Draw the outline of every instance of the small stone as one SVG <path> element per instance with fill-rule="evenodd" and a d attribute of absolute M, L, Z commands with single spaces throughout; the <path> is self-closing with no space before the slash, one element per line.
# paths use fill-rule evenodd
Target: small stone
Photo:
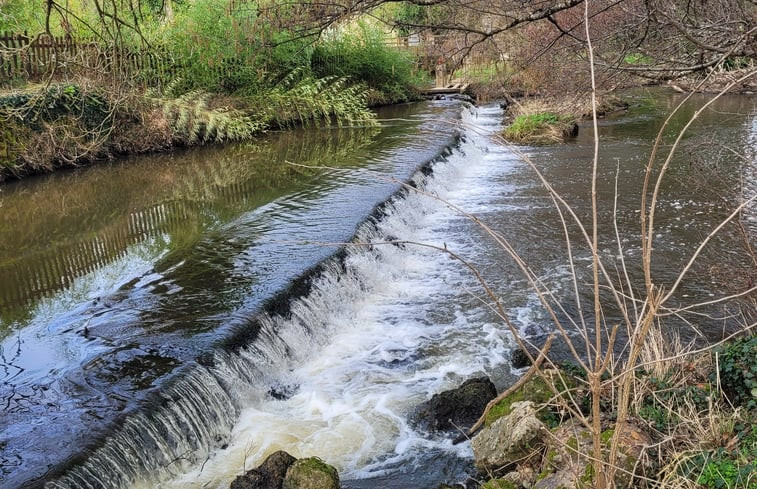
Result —
<path fill-rule="evenodd" d="M 511 352 L 511 364 L 513 368 L 519 369 L 527 367 L 531 365 L 531 361 L 526 353 L 521 348 L 517 348 Z"/>

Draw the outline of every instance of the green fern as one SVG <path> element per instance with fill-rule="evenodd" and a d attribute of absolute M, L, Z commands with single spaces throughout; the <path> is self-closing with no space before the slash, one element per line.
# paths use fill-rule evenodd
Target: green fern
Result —
<path fill-rule="evenodd" d="M 253 103 L 261 107 L 260 111 L 280 126 L 289 126 L 296 122 L 303 125 L 325 123 L 334 123 L 340 126 L 347 124 L 371 125 L 375 124 L 375 115 L 366 107 L 367 89 L 361 85 L 349 85 L 346 77 L 326 77 L 318 79 L 303 74 L 305 70 L 295 70 L 262 97 L 258 96 Z"/>
<path fill-rule="evenodd" d="M 218 142 L 248 139 L 265 129 L 265 121 L 253 117 L 239 110 L 226 107 L 209 108 L 210 94 L 203 92 L 193 91 L 171 100 L 161 100 L 164 115 L 171 124 L 176 139 L 190 145 L 204 143 L 213 141 Z"/>

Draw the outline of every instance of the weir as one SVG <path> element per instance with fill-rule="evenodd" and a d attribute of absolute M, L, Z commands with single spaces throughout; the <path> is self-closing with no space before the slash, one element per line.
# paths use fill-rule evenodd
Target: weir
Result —
<path fill-rule="evenodd" d="M 440 124 L 402 144 L 415 148 L 409 156 L 396 147 L 373 149 L 370 143 L 355 148 L 357 153 L 370 154 L 377 166 L 332 165 L 321 200 L 306 186 L 297 187 L 287 198 L 261 205 L 208 229 L 209 239 L 190 241 L 189 253 L 157 254 L 157 265 L 141 265 L 147 270 L 92 309 L 96 314 L 77 354 L 91 355 L 59 381 L 80 396 L 63 399 L 73 405 L 86 395 L 99 402 L 134 396 L 115 417 L 104 409 L 94 444 L 61 456 L 47 473 L 33 472 L 34 451 L 18 441 L 4 446 L 0 487 L 164 489 L 226 488 L 234 477 L 255 466 L 274 450 L 285 449 L 296 457 L 319 456 L 338 468 L 345 489 L 380 487 L 408 489 L 464 480 L 472 469 L 469 445 L 452 445 L 450 437 L 421 431 L 411 420 L 411 411 L 432 395 L 484 373 L 502 390 L 518 375 L 508 366 L 512 342 L 476 279 L 441 249 L 460 253 L 480 270 L 516 326 L 538 345 L 550 331 L 549 320 L 517 268 L 472 218 L 454 213 L 446 203 L 460 207 L 505 235 L 549 290 L 564 303 L 566 325 L 582 311 L 572 296 L 573 282 L 560 219 L 544 189 L 514 152 L 490 139 L 500 130 L 502 113 L 497 105 L 462 111 L 462 139 L 449 138 Z M 617 222 L 628 264 L 638 256 L 638 194 L 651 128 L 665 117 L 670 95 L 662 94 L 659 108 L 650 102 L 623 116 L 600 123 L 603 150 L 598 167 L 601 201 L 613 203 L 615 175 L 622 174 L 624 191 L 617 199 Z M 726 179 L 706 192 L 685 182 L 691 164 L 684 156 L 671 163 L 676 174 L 659 205 L 655 279 L 665 283 L 684 259 L 681 247 L 692 246 L 723 212 L 721 195 L 735 183 Z M 523 148 L 581 215 L 588 215 L 586 194 L 594 142 L 582 131 L 574 142 L 561 146 Z M 743 98 L 723 98 L 713 112 L 718 122 L 704 124 L 700 133 L 735 146 L 754 140 L 754 104 Z M 696 275 L 681 289 L 681 300 L 700 301 L 719 291 L 707 275 Z M 614 229 L 607 213 L 600 215 L 602 258 L 609 267 L 618 265 Z M 741 160 L 723 152 L 708 154 L 725 176 L 753 175 Z M 21 438 L 36 441 L 34 431 L 21 432 L 34 418 L 17 414 L 31 398 L 21 398 L 9 414 Z M 411 163 L 406 190 L 386 178 L 392 163 L 403 157 Z M 67 312 L 74 320 L 49 330 L 52 338 L 70 338 L 83 317 Z M 132 345 L 122 312 L 133 314 L 144 327 Z M 723 334 L 723 322 L 699 323 L 697 332 L 714 339 Z M 590 273 L 590 257 L 576 248 L 573 255 L 578 273 Z M 372 198 L 385 193 L 360 213 L 362 224 L 346 224 L 369 193 Z M 13 454 L 26 455 L 24 471 L 6 472 Z M 112 347 L 100 339 L 106 324 L 123 343 Z M 56 401 L 64 390 L 54 383 L 39 393 Z M 10 379 L 25 388 L 35 370 L 29 369 Z M 142 368 L 152 356 L 167 375 Z M 94 384 L 87 372 L 100 373 L 110 384 Z M 339 225 L 344 238 L 333 238 L 325 231 Z M 56 412 L 41 429 L 54 429 L 59 418 Z M 119 376 L 123 364 L 127 380 L 144 387 L 135 390 Z M 398 130 L 383 142 L 407 137 Z M 438 120 L 440 115 L 426 112 L 423 120 Z M 56 440 L 67 441 L 66 434 L 55 430 Z M 686 332 L 685 323 L 665 323 Z M 347 242 L 346 246 L 326 248 L 328 243 Z M 451 147 L 440 157 L 436 148 Z M 582 238 L 570 228 L 575 243 Z"/>
<path fill-rule="evenodd" d="M 352 244 L 346 245 L 346 254 L 328 260 L 297 280 L 312 284 L 299 292 L 302 297 L 285 294 L 291 303 L 282 311 L 276 299 L 268 308 L 279 308 L 274 316 L 263 314 L 250 323 L 236 327 L 238 339 L 232 337 L 222 340 L 223 344 L 234 346 L 203 356 L 202 363 L 189 366 L 166 388 L 153 397 L 137 412 L 126 416 L 120 427 L 80 463 L 64 471 L 64 475 L 44 486 L 51 489 L 94 489 L 140 487 L 150 487 L 207 462 L 213 450 L 228 447 L 232 429 L 242 409 L 263 399 L 287 398 L 297 386 L 288 385 L 281 377 L 295 365 L 307 359 L 330 342 L 335 327 L 334 312 L 344 308 L 344 302 L 356 299 L 367 286 L 365 276 L 345 264 L 371 251 L 366 249 L 373 243 L 383 243 L 397 238 L 380 230 L 384 219 L 396 211 L 395 203 L 406 198 L 409 192 L 403 187 L 390 201 L 377 207 L 371 219 L 361 226 Z M 410 187 L 423 189 L 434 165 L 447 159 L 455 146 L 446 146 L 438 156 L 426 162 L 409 182 Z"/>

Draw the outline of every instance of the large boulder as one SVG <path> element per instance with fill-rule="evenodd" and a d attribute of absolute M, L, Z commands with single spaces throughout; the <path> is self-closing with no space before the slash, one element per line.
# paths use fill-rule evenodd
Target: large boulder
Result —
<path fill-rule="evenodd" d="M 316 457 L 312 457 L 297 460 L 288 469 L 282 485 L 282 489 L 340 489 L 340 483 L 337 470 Z"/>
<path fill-rule="evenodd" d="M 471 442 L 476 466 L 483 471 L 492 472 L 511 466 L 521 461 L 543 445 L 542 438 L 547 427 L 537 417 L 534 403 L 529 401 L 511 403 L 509 413 L 499 418 L 476 435 Z"/>
<path fill-rule="evenodd" d="M 460 387 L 434 395 L 430 400 L 420 405 L 415 415 L 415 419 L 421 426 L 433 431 L 456 430 L 468 430 L 480 417 L 489 401 L 495 398 L 497 394 L 496 388 L 492 382 L 485 377 L 466 380 Z"/>
<path fill-rule="evenodd" d="M 283 482 L 289 468 L 297 460 L 285 451 L 277 451 L 269 456 L 260 466 L 247 472 L 243 475 L 237 477 L 230 485 L 230 489 L 282 489 Z"/>
<path fill-rule="evenodd" d="M 593 442 L 590 430 L 576 420 L 572 420 L 559 426 L 547 440 L 547 448 L 543 459 L 540 479 L 534 484 L 534 489 L 556 489 L 562 487 L 592 487 L 594 470 L 588 456 L 592 454 Z M 615 487 L 622 488 L 634 487 L 632 474 L 643 475 L 649 468 L 642 464 L 643 459 L 642 454 L 644 447 L 653 444 L 649 434 L 634 423 L 628 422 L 619 428 L 616 426 L 601 433 L 603 458 L 607 459 L 613 439 L 618 445 L 618 458 L 617 465 L 620 469 L 615 472 Z M 618 437 L 614 439 L 615 430 L 619 430 Z"/>

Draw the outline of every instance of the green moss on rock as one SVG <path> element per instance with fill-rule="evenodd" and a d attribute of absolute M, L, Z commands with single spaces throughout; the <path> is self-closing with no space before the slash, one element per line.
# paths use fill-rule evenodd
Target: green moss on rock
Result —
<path fill-rule="evenodd" d="M 282 489 L 338 489 L 340 485 L 339 477 L 336 469 L 315 456 L 298 460 L 291 465 L 287 471 L 282 485 Z"/>
<path fill-rule="evenodd" d="M 512 410 L 512 404 L 516 402 L 531 401 L 537 408 L 537 418 L 548 426 L 553 427 L 559 423 L 559 414 L 547 406 L 554 395 L 553 390 L 543 377 L 535 377 L 523 385 L 522 387 L 503 399 L 490 410 L 485 420 L 485 426 L 489 426 L 498 419 L 509 414 Z M 576 387 L 576 381 L 569 373 L 561 372 L 553 377 L 556 390 L 561 393 Z"/>
<path fill-rule="evenodd" d="M 512 482 L 508 480 L 504 479 L 493 479 L 484 483 L 479 489 L 518 489 L 518 487 Z"/>

